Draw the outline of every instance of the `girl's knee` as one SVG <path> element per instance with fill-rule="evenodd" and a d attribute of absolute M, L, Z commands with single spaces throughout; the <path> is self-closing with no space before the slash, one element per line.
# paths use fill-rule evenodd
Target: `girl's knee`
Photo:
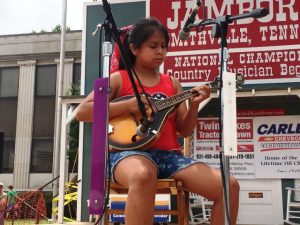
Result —
<path fill-rule="evenodd" d="M 156 186 L 157 180 L 157 172 L 155 171 L 150 170 L 147 168 L 139 168 L 139 169 L 135 171 L 132 175 L 131 179 L 130 180 L 130 184 L 135 185 L 142 186 L 140 187 L 145 187 L 145 186 L 150 188 L 152 186 Z"/>
<path fill-rule="evenodd" d="M 230 177 L 230 196 L 234 197 L 232 198 L 237 198 L 239 194 L 240 188 L 239 182 L 238 182 L 236 178 L 232 177 Z M 221 187 L 217 189 L 214 189 L 214 195 L 212 199 L 214 201 L 219 202 L 223 201 L 224 194 L 223 191 L 224 191 L 223 186 L 224 184 L 222 183 Z"/>

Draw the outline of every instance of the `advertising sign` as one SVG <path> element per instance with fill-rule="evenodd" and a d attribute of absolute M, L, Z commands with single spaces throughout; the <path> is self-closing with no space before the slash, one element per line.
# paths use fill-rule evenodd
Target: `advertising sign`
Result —
<path fill-rule="evenodd" d="M 231 174 L 240 179 L 255 179 L 254 162 L 254 156 L 253 133 L 253 118 L 239 118 L 237 121 L 238 149 L 238 155 L 230 158 L 230 168 Z M 194 137 L 195 137 L 194 144 L 194 158 L 198 159 L 203 162 L 213 167 L 218 168 L 220 164 L 220 158 L 219 154 L 220 150 L 219 139 L 219 122 L 217 118 L 211 118 L 209 119 L 198 119 Z"/>
<path fill-rule="evenodd" d="M 300 178 L 300 116 L 286 116 L 282 117 L 277 117 L 261 117 L 255 118 L 255 133 L 254 137 L 255 149 L 255 158 L 256 178 Z"/>
<path fill-rule="evenodd" d="M 228 27 L 227 38 L 229 53 L 228 71 L 236 73 L 243 73 L 245 80 L 245 84 L 278 83 L 296 82 L 300 81 L 300 52 L 299 21 L 300 1 L 292 0 L 248 0 L 238 1 L 226 0 L 222 1 L 212 0 L 203 0 L 194 24 L 198 24 L 207 19 L 215 19 L 222 15 L 235 15 L 244 14 L 258 8 L 266 8 L 270 11 L 267 16 L 260 18 L 247 18 L 233 21 Z M 190 33 L 190 37 L 184 41 L 179 39 L 178 34 L 191 12 L 196 3 L 196 0 L 150 0 L 149 3 L 150 15 L 159 19 L 168 29 L 170 37 L 169 52 L 164 65 L 163 72 L 167 73 L 177 78 L 182 82 L 184 86 L 192 86 L 199 82 L 205 82 L 212 81 L 219 73 L 219 57 L 220 39 L 212 37 L 212 25 L 202 28 L 193 28 Z"/>
<path fill-rule="evenodd" d="M 270 178 L 300 178 L 300 116 L 269 116 L 267 117 L 256 117 L 238 118 L 237 122 L 238 146 L 238 156 L 230 158 L 230 171 L 232 175 L 239 179 Z M 219 123 L 217 118 L 211 118 L 207 119 L 198 119 L 197 125 L 194 136 L 194 150 L 193 157 L 211 166 L 218 168 L 220 164 L 219 157 L 220 148 L 219 141 Z"/>

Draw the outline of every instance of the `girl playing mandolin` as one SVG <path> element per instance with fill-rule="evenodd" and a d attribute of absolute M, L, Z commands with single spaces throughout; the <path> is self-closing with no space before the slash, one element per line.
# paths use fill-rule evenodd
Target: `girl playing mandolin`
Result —
<path fill-rule="evenodd" d="M 211 214 L 211 225 L 224 225 L 223 192 L 223 185 L 220 170 L 211 167 L 194 159 L 186 157 L 181 153 L 177 138 L 178 133 L 183 137 L 191 136 L 197 121 L 199 103 L 211 96 L 209 86 L 203 85 L 192 89 L 193 93 L 198 93 L 190 99 L 189 109 L 184 102 L 180 103 L 174 112 L 167 119 L 159 137 L 152 145 L 145 150 L 129 150 L 110 153 L 112 180 L 130 188 L 129 189 L 125 212 L 125 225 L 153 225 L 154 205 L 157 179 L 166 178 L 172 178 L 182 181 L 184 187 L 187 191 L 199 194 L 214 202 Z M 166 98 L 182 92 L 182 88 L 178 80 L 165 74 L 160 73 L 158 69 L 165 59 L 168 47 L 169 39 L 168 33 L 165 27 L 161 25 L 159 21 L 153 18 L 139 20 L 132 28 L 128 36 L 124 39 L 123 48 L 127 49 L 134 68 L 145 92 L 153 98 L 160 99 Z M 137 99 L 133 97 L 122 101 L 112 101 L 122 96 L 135 95 L 126 70 L 121 69 L 110 75 L 110 84 L 111 88 L 109 110 L 110 118 L 121 117 L 122 115 L 133 114 L 138 118 L 140 113 Z M 230 177 L 230 202 L 231 224 L 235 225 L 238 211 L 239 185 L 236 178 Z M 93 103 L 93 93 L 90 93 L 78 108 L 77 119 L 81 121 L 92 121 Z M 149 103 L 143 94 L 141 97 L 149 118 L 152 111 Z M 140 92 L 143 90 L 137 85 Z"/>

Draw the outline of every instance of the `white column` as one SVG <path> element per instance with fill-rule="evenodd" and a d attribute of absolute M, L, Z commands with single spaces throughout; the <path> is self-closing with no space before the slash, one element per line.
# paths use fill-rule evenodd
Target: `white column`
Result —
<path fill-rule="evenodd" d="M 14 172 L 13 183 L 16 188 L 28 188 L 29 182 L 30 165 L 32 136 L 33 118 L 34 102 L 35 72 L 35 68 L 36 60 L 28 61 L 17 62 L 20 66 L 19 84 L 18 101 L 17 115 L 16 136 L 15 150 L 14 165 Z"/>
<path fill-rule="evenodd" d="M 65 61 L 64 68 L 64 76 L 63 81 L 62 94 L 63 96 L 67 95 L 67 91 L 71 88 L 73 76 L 73 72 L 74 58 L 69 58 L 64 60 Z M 60 69 L 59 59 L 56 59 L 55 61 L 57 64 L 57 74 L 59 74 L 59 67 Z"/>
<path fill-rule="evenodd" d="M 57 120 L 61 120 L 61 113 L 57 112 L 58 108 L 57 104 L 56 106 L 55 127 L 55 138 L 54 136 L 55 141 L 53 159 L 53 178 L 57 177 L 59 174 L 59 155 L 60 155 L 59 151 L 61 131 L 61 127 L 57 128 L 58 124 Z M 64 60 L 64 75 L 62 83 L 62 91 L 61 95 L 64 96 L 67 92 L 70 87 L 71 87 L 73 75 L 73 66 L 74 60 L 73 58 L 69 58 Z M 58 182 L 57 179 L 54 183 L 54 190 L 53 188 L 54 195 L 58 194 Z M 54 59 L 57 64 L 57 78 L 59 77 L 60 60 L 58 59 Z M 57 79 L 56 90 L 57 88 L 56 94 L 57 98 L 60 98 L 58 91 L 59 84 L 60 81 Z"/>
<path fill-rule="evenodd" d="M 61 138 L 62 128 L 63 130 L 61 123 L 62 111 L 61 113 L 62 108 L 57 104 L 61 104 L 60 99 L 61 95 L 66 95 L 67 91 L 70 87 L 72 82 L 73 74 L 73 65 L 74 59 L 72 58 L 70 59 L 64 59 L 64 67 L 62 80 L 59 80 L 60 76 L 59 77 L 60 69 L 60 60 L 58 59 L 55 60 L 58 66 L 56 67 L 58 68 L 57 73 L 57 80 L 56 91 L 57 89 L 56 96 L 57 100 L 56 103 L 55 128 L 54 144 L 53 161 L 53 178 L 56 178 L 59 174 L 60 176 L 60 156 Z M 53 186 L 53 196 L 57 195 L 59 190 L 58 185 L 59 187 L 59 183 L 58 180 L 55 180 Z M 57 203 L 53 203 L 52 207 L 54 208 L 57 207 Z M 56 219 L 54 215 L 51 216 L 55 221 Z"/>

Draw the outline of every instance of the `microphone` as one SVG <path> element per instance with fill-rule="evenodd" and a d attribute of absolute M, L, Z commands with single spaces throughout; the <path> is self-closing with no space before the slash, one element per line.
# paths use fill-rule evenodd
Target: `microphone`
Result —
<path fill-rule="evenodd" d="M 144 138 L 148 136 L 149 135 L 150 127 L 150 121 L 146 118 L 144 118 L 141 125 L 140 125 L 136 128 L 136 132 L 137 136 L 140 136 L 138 137 Z"/>
<path fill-rule="evenodd" d="M 236 15 L 234 16 L 230 16 L 228 19 L 229 22 L 233 22 L 235 20 L 247 18 L 261 18 L 269 14 L 269 10 L 266 8 L 259 8 L 255 9 L 250 12 L 243 14 Z"/>
<path fill-rule="evenodd" d="M 186 21 L 183 27 L 180 31 L 179 34 L 179 38 L 182 40 L 187 40 L 189 38 L 190 34 L 190 28 L 189 26 L 195 22 L 196 16 L 200 7 L 201 3 L 201 0 L 197 0 L 197 2 L 194 6 L 192 12 Z"/>

